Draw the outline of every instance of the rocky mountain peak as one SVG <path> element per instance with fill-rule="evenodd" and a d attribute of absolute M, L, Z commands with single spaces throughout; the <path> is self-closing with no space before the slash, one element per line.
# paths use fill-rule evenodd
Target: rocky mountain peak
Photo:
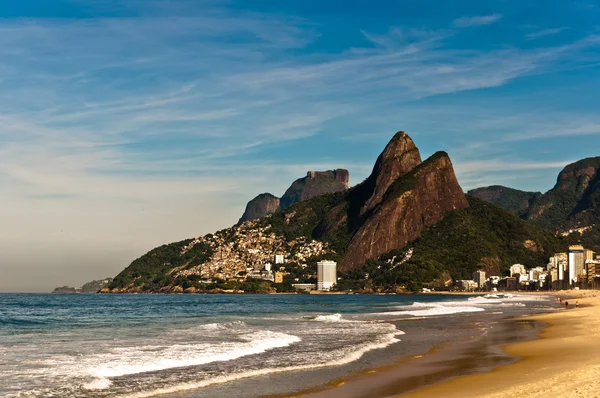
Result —
<path fill-rule="evenodd" d="M 239 222 L 251 221 L 265 216 L 273 213 L 279 210 L 280 202 L 279 198 L 269 193 L 264 193 L 259 195 L 250 201 L 247 205 L 244 213 L 240 219 Z"/>
<path fill-rule="evenodd" d="M 246 209 L 239 221 L 239 223 L 258 219 L 288 207 L 303 200 L 309 199 L 316 196 L 343 191 L 348 189 L 349 177 L 349 171 L 344 169 L 334 169 L 336 170 L 318 171 L 308 171 L 306 177 L 298 179 L 289 187 L 281 198 L 279 198 L 269 193 L 264 193 L 259 195 L 247 203 Z"/>
<path fill-rule="evenodd" d="M 281 198 L 280 205 L 281 210 L 301 201 L 317 196 L 325 194 L 343 191 L 348 189 L 349 174 L 348 170 L 342 169 L 336 169 L 325 171 L 309 171 L 306 177 L 294 181 Z"/>
<path fill-rule="evenodd" d="M 364 206 L 365 214 L 351 240 L 349 247 L 342 260 L 341 265 L 343 269 L 350 269 L 369 260 L 403 247 L 409 242 L 414 240 L 428 227 L 441 221 L 447 212 L 465 208 L 469 206 L 465 195 L 456 178 L 451 160 L 445 152 L 438 152 L 421 164 L 420 154 L 411 139 L 404 133 L 398 133 L 379 158 L 374 173 L 376 181 L 373 194 Z M 393 180 L 389 175 L 396 176 Z"/>
<path fill-rule="evenodd" d="M 373 209 L 375 205 L 381 201 L 385 193 L 393 182 L 400 176 L 409 172 L 419 165 L 421 162 L 420 152 L 409 135 L 403 131 L 400 131 L 392 138 L 378 158 L 371 174 L 366 183 L 371 188 L 372 192 L 361 210 L 361 214 Z"/>

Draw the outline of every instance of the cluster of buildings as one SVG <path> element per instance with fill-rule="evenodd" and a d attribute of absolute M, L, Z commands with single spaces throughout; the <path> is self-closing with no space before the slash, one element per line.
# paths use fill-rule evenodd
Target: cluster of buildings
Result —
<path fill-rule="evenodd" d="M 215 234 L 196 238 L 182 250 L 182 255 L 193 249 L 198 243 L 206 243 L 215 251 L 209 260 L 201 264 L 189 264 L 173 272 L 174 278 L 196 276 L 201 282 L 210 283 L 216 280 L 234 280 L 257 279 L 275 282 L 282 281 L 285 270 L 284 264 L 291 262 L 302 264 L 312 257 L 326 255 L 334 252 L 325 243 L 300 237 L 290 242 L 270 231 L 270 226 L 262 228 L 258 226 L 256 222 L 249 221 L 229 229 L 221 231 Z"/>
<path fill-rule="evenodd" d="M 584 289 L 593 288 L 595 289 L 600 288 L 600 255 L 596 255 L 593 251 L 585 249 L 582 245 L 574 245 L 569 247 L 568 253 L 558 253 L 551 257 L 548 266 L 548 272 L 550 272 L 553 289 L 563 289 L 576 288 Z"/>
<path fill-rule="evenodd" d="M 546 267 L 536 267 L 528 269 L 523 264 L 515 264 L 510 267 L 510 276 L 503 277 L 496 275 L 486 276 L 486 272 L 482 270 L 475 271 L 471 280 L 460 280 L 455 283 L 458 288 L 465 291 L 486 290 L 530 290 L 551 289 L 555 290 L 568 289 L 600 289 L 600 256 L 580 245 L 571 245 L 566 253 L 557 253 L 551 257 Z"/>
<path fill-rule="evenodd" d="M 298 290 L 303 291 L 312 291 L 316 289 L 317 291 L 328 292 L 336 285 L 338 280 L 337 275 L 337 263 L 333 261 L 324 260 L 317 263 L 317 285 L 308 283 L 304 284 L 296 284 L 292 285 Z"/>

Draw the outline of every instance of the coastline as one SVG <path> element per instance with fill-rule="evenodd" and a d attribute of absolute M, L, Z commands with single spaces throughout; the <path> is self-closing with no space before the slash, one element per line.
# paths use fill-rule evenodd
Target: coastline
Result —
<path fill-rule="evenodd" d="M 276 397 L 331 398 L 356 398 L 397 396 L 419 390 L 429 385 L 438 385 L 455 378 L 457 374 L 478 374 L 515 362 L 516 358 L 502 351 L 501 346 L 517 341 L 529 341 L 535 339 L 537 334 L 545 325 L 540 322 L 532 320 L 508 318 L 493 322 L 493 326 L 480 330 L 480 333 L 459 341 L 445 341 L 420 354 L 400 358 L 393 364 L 365 370 L 331 382 L 324 386 L 310 388 L 291 394 L 281 395 Z"/>
<path fill-rule="evenodd" d="M 534 315 L 526 318 L 546 323 L 548 326 L 540 331 L 538 339 L 509 345 L 503 348 L 506 353 L 520 359 L 515 363 L 495 369 L 490 372 L 455 378 L 444 383 L 433 385 L 403 396 L 414 398 L 435 396 L 439 393 L 445 397 L 484 397 L 491 398 L 514 397 L 539 397 L 551 395 L 563 397 L 597 397 L 600 381 L 597 376 L 600 371 L 600 348 L 597 343 L 597 339 L 600 335 L 600 297 L 595 291 L 552 292 L 554 297 L 566 297 L 570 302 L 570 309 L 547 314 Z M 579 308 L 574 308 L 574 301 L 579 301 Z"/>
<path fill-rule="evenodd" d="M 361 372 L 343 379 L 333 381 L 328 385 L 320 388 L 301 391 L 288 397 L 322 398 L 355 397 L 398 397 L 425 398 L 434 396 L 453 397 L 484 397 L 488 398 L 521 397 L 540 397 L 552 394 L 562 397 L 597 397 L 600 386 L 600 381 L 597 377 L 600 371 L 600 348 L 597 344 L 597 339 L 600 335 L 600 294 L 594 291 L 562 291 L 558 292 L 544 292 L 543 295 L 566 298 L 570 303 L 569 310 L 560 310 L 550 313 L 535 314 L 505 321 L 516 325 L 521 322 L 536 326 L 528 336 L 521 336 L 517 342 L 499 342 L 493 349 L 506 359 L 503 363 L 491 361 L 490 367 L 480 366 L 465 367 L 465 362 L 490 355 L 473 348 L 477 341 L 465 341 L 437 346 L 425 354 L 400 359 L 396 364 Z M 575 301 L 579 301 L 579 308 L 574 308 Z M 468 351 L 476 354 L 469 357 Z"/>

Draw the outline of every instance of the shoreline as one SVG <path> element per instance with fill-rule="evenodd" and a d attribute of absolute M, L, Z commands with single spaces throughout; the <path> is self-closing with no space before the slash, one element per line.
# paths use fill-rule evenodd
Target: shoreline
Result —
<path fill-rule="evenodd" d="M 425 354 L 398 359 L 396 364 L 360 372 L 342 379 L 334 380 L 327 385 L 290 394 L 284 397 L 326 398 L 357 397 L 399 397 L 422 398 L 437 396 L 462 398 L 469 397 L 501 398 L 508 397 L 540 397 L 552 394 L 562 397 L 597 397 L 600 386 L 600 381 L 597 377 L 600 371 L 600 347 L 596 348 L 600 330 L 600 295 L 595 291 L 554 291 L 556 292 L 525 293 L 567 298 L 570 303 L 569 309 L 514 318 L 506 323 L 532 322 L 539 326 L 532 335 L 517 342 L 497 343 L 496 348 L 508 361 L 485 368 L 474 368 L 465 373 L 463 366 L 465 352 L 472 348 L 473 342 L 458 342 L 437 346 Z M 407 388 L 406 375 L 413 367 L 430 372 L 414 375 L 416 382 L 413 388 Z M 447 372 L 445 377 L 431 377 L 431 373 L 436 373 L 441 363 L 451 366 L 453 372 Z M 574 308 L 575 301 L 579 301 L 579 308 Z"/>
<path fill-rule="evenodd" d="M 355 398 L 404 396 L 429 386 L 443 385 L 446 381 L 454 379 L 457 375 L 471 375 L 489 371 L 505 365 L 515 363 L 518 359 L 504 352 L 502 346 L 517 341 L 530 341 L 535 339 L 538 332 L 547 326 L 535 320 L 507 318 L 491 323 L 488 329 L 481 330 L 481 334 L 464 340 L 444 342 L 419 355 L 412 355 L 400 358 L 393 364 L 370 369 L 366 369 L 351 375 L 332 381 L 326 385 L 306 389 L 289 394 L 261 397 L 265 398 L 289 398 L 293 397 L 312 398 Z M 446 396 L 442 391 L 442 396 Z"/>
<path fill-rule="evenodd" d="M 515 363 L 500 367 L 489 372 L 459 377 L 440 384 L 435 384 L 402 396 L 414 398 L 434 396 L 441 393 L 444 397 L 483 397 L 492 398 L 515 397 L 541 397 L 551 394 L 562 397 L 597 397 L 600 381 L 597 377 L 600 371 L 600 348 L 597 344 L 597 339 L 600 335 L 600 320 L 598 316 L 600 309 L 600 295 L 595 291 L 579 291 L 553 292 L 552 297 L 566 297 L 570 302 L 570 309 L 546 314 L 533 315 L 526 318 L 546 323 L 548 326 L 541 330 L 537 340 L 507 345 L 502 348 L 504 352 L 519 359 Z M 574 301 L 579 301 L 580 308 L 574 308 Z"/>

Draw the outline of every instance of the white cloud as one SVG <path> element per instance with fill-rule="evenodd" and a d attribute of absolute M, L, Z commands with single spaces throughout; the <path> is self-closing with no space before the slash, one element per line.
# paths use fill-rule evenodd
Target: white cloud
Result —
<path fill-rule="evenodd" d="M 468 27 L 488 25 L 494 23 L 502 18 L 502 14 L 496 13 L 491 15 L 479 16 L 473 16 L 467 17 L 467 16 L 456 19 L 452 22 L 455 27 Z"/>
<path fill-rule="evenodd" d="M 568 28 L 566 27 L 558 27 L 560 28 L 546 29 L 545 29 L 529 33 L 525 35 L 526 38 L 530 40 L 540 38 L 540 37 L 551 36 L 555 35 L 564 31 Z"/>

